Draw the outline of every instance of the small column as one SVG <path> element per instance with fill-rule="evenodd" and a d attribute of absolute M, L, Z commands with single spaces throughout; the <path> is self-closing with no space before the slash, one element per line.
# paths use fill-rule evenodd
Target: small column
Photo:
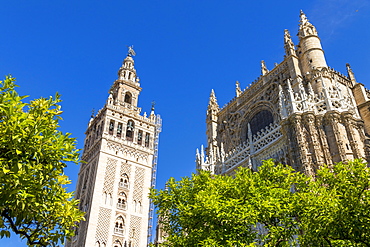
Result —
<path fill-rule="evenodd" d="M 293 135 L 295 139 L 297 146 L 296 148 L 298 153 L 296 154 L 298 155 L 297 160 L 301 167 L 299 168 L 306 174 L 312 176 L 314 175 L 314 172 L 310 163 L 307 156 L 307 143 L 304 137 L 304 134 L 302 124 L 301 116 L 296 114 L 294 114 L 291 118 L 292 125 L 293 129 L 290 131 L 293 131 Z"/>
<path fill-rule="evenodd" d="M 248 122 L 248 139 L 250 147 L 250 155 L 251 157 L 254 153 L 255 152 L 253 140 L 253 136 L 251 130 L 250 124 Z"/>
<path fill-rule="evenodd" d="M 341 136 L 341 132 L 339 130 L 338 125 L 340 121 L 340 116 L 335 112 L 331 112 L 327 114 L 326 117 L 329 123 L 332 127 L 335 138 L 335 140 L 334 140 L 338 148 L 339 155 L 340 161 L 342 161 L 346 160 L 346 150 L 344 146 L 344 143 Z"/>
<path fill-rule="evenodd" d="M 351 68 L 349 63 L 347 63 L 346 66 L 348 77 L 350 79 L 351 83 L 351 87 L 353 87 L 357 84 L 354 73 L 353 72 Z"/>
<path fill-rule="evenodd" d="M 352 122 L 353 121 L 352 118 L 351 114 L 348 112 L 347 112 L 342 115 L 342 117 L 346 130 L 348 139 L 353 153 L 354 158 L 364 158 L 359 149 L 357 141 L 355 140 L 355 136 L 354 129 L 355 127 Z"/>
<path fill-rule="evenodd" d="M 315 115 L 312 113 L 307 113 L 304 115 L 304 119 L 307 125 L 312 143 L 314 152 L 313 156 L 314 156 L 315 169 L 317 169 L 321 164 L 322 166 L 325 162 L 324 157 L 321 146 L 319 135 L 317 130 L 317 126 L 315 126 Z"/>
<path fill-rule="evenodd" d="M 329 147 L 327 140 L 327 137 L 324 128 L 324 119 L 322 115 L 318 115 L 317 117 L 316 115 L 316 125 L 318 128 L 318 135 L 320 139 L 322 146 L 323 153 L 324 157 L 324 164 L 333 164 Z"/>

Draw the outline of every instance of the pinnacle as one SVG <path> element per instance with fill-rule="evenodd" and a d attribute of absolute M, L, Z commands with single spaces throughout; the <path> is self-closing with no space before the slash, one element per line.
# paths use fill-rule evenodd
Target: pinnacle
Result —
<path fill-rule="evenodd" d="M 209 105 L 218 105 L 217 102 L 217 100 L 213 89 L 212 88 L 209 100 Z"/>

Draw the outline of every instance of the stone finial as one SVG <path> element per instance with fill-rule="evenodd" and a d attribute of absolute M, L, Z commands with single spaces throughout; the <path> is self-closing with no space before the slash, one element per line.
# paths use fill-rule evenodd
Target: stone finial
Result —
<path fill-rule="evenodd" d="M 308 20 L 304 12 L 302 11 L 304 10 L 300 10 L 300 21 L 301 25 L 304 24 L 308 22 Z"/>
<path fill-rule="evenodd" d="M 291 36 L 288 30 L 286 28 L 284 31 L 284 46 L 286 55 L 289 56 L 293 54 L 295 54 L 295 50 L 294 46 L 295 47 L 293 42 L 291 38 Z"/>
<path fill-rule="evenodd" d="M 287 44 L 292 44 L 294 46 L 293 42 L 292 41 L 291 36 L 288 30 L 286 28 L 284 31 L 284 43 Z"/>
<path fill-rule="evenodd" d="M 209 106 L 217 106 L 218 108 L 218 105 L 216 97 L 213 89 L 212 88 L 209 100 Z"/>
<path fill-rule="evenodd" d="M 263 59 L 261 62 L 261 71 L 262 75 L 264 75 L 268 73 L 269 71 L 267 68 L 265 63 Z"/>
<path fill-rule="evenodd" d="M 239 97 L 241 95 L 242 91 L 240 88 L 240 84 L 239 81 L 236 81 L 236 96 Z"/>
<path fill-rule="evenodd" d="M 298 34 L 299 38 L 301 38 L 312 35 L 318 35 L 316 30 L 315 26 L 311 24 L 302 10 L 300 12 L 300 19 L 299 30 Z"/>
<path fill-rule="evenodd" d="M 312 87 L 311 82 L 309 82 L 307 83 L 308 93 L 313 96 L 314 94 L 313 88 Z"/>
<path fill-rule="evenodd" d="M 353 72 L 349 63 L 346 64 L 346 65 L 348 77 L 351 81 L 353 87 L 357 82 L 355 78 L 354 72 Z"/>

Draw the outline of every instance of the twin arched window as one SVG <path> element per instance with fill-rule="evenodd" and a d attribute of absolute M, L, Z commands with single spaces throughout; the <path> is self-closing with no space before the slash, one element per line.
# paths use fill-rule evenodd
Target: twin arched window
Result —
<path fill-rule="evenodd" d="M 103 199 L 102 197 L 104 204 L 108 205 L 112 205 L 112 194 L 109 193 L 108 195 L 105 191 L 103 194 Z"/>
<path fill-rule="evenodd" d="M 123 174 L 121 178 L 120 177 L 119 187 L 122 188 L 128 189 L 129 187 L 129 179 L 127 174 Z"/>
<path fill-rule="evenodd" d="M 134 200 L 134 212 L 141 213 L 142 213 L 142 205 L 140 201 L 138 201 Z"/>
<path fill-rule="evenodd" d="M 117 204 L 117 208 L 122 210 L 126 210 L 127 208 L 127 197 L 125 193 L 124 192 L 120 192 L 119 195 L 118 201 Z"/>
<path fill-rule="evenodd" d="M 119 235 L 123 235 L 124 234 L 124 230 L 125 224 L 124 220 L 122 216 L 119 216 L 116 220 L 115 224 L 114 233 Z"/>

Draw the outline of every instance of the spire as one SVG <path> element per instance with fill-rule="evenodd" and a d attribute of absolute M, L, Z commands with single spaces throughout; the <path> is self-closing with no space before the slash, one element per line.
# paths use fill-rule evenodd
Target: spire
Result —
<path fill-rule="evenodd" d="M 357 83 L 353 72 L 351 68 L 349 63 L 346 64 L 346 65 L 348 77 L 351 81 L 353 87 L 356 83 Z"/>
<path fill-rule="evenodd" d="M 240 88 L 240 84 L 239 81 L 236 81 L 236 96 L 239 97 L 241 95 L 242 91 Z"/>
<path fill-rule="evenodd" d="M 107 102 L 109 104 L 125 106 L 129 107 L 131 109 L 132 106 L 136 107 L 138 102 L 138 97 L 141 91 L 139 80 L 136 70 L 134 66 L 134 60 L 133 58 L 136 54 L 132 46 L 128 47 L 127 55 L 118 71 L 118 79 L 114 82 L 109 91 L 109 96 Z"/>
<path fill-rule="evenodd" d="M 261 71 L 262 75 L 264 75 L 268 73 L 269 71 L 266 66 L 264 60 L 262 60 L 261 63 Z"/>
<path fill-rule="evenodd" d="M 216 97 L 213 88 L 211 91 L 208 107 L 208 110 L 214 110 L 218 111 L 219 109 L 219 105 L 218 105 Z"/>
<path fill-rule="evenodd" d="M 289 31 L 286 28 L 284 31 L 284 46 L 286 55 L 289 56 L 294 54 L 295 56 L 295 50 L 294 46 L 295 47 L 290 35 Z"/>
<path fill-rule="evenodd" d="M 314 35 L 316 36 L 318 35 L 315 27 L 311 24 L 302 10 L 300 12 L 300 19 L 299 30 L 298 35 L 300 39 L 305 37 L 308 36 Z"/>

